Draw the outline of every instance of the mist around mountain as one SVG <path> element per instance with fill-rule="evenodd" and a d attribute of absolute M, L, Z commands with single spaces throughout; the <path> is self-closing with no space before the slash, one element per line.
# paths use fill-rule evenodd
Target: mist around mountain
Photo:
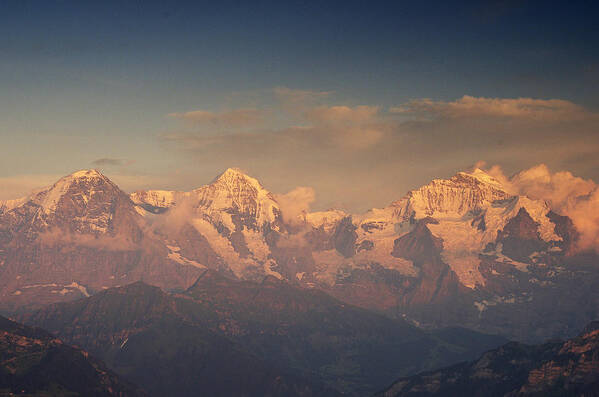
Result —
<path fill-rule="evenodd" d="M 38 306 L 57 301 L 74 299 L 92 294 L 110 286 L 127 284 L 142 279 L 148 282 L 168 289 L 188 287 L 202 271 L 192 266 L 182 266 L 168 258 L 168 251 L 163 241 L 146 232 L 142 217 L 138 214 L 129 197 L 104 175 L 94 170 L 84 170 L 62 178 L 52 186 L 21 200 L 19 205 L 13 208 L 7 207 L 0 213 L 0 306 L 4 312 L 10 312 L 21 307 Z"/>

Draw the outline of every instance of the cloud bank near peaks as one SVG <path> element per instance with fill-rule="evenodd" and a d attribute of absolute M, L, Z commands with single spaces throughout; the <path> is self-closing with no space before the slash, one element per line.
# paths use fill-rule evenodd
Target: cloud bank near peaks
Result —
<path fill-rule="evenodd" d="M 235 164 L 251 172 L 276 191 L 288 191 L 297 185 L 313 186 L 318 193 L 313 208 L 325 209 L 335 206 L 351 212 L 361 212 L 372 206 L 382 207 L 405 192 L 438 177 L 449 177 L 452 172 L 464 169 L 481 157 L 491 164 L 501 164 L 510 173 L 542 163 L 553 169 L 568 169 L 587 178 L 599 178 L 599 141 L 596 137 L 599 126 L 599 117 L 595 112 L 564 99 L 498 98 L 466 96 L 451 100 L 416 99 L 388 107 L 339 98 L 338 94 L 330 91 L 302 90 L 279 87 L 244 99 L 243 95 L 234 97 L 240 107 L 214 111 L 199 109 L 189 112 L 172 114 L 173 128 L 161 135 L 161 141 L 167 148 L 182 152 L 195 169 L 223 169 Z"/>
<path fill-rule="evenodd" d="M 599 185 L 593 181 L 578 177 L 567 171 L 552 172 L 545 164 L 540 164 L 517 173 L 509 179 L 499 166 L 493 166 L 488 172 L 500 181 L 507 188 L 510 193 L 527 196 L 534 199 L 545 200 L 553 210 L 560 214 L 565 215 L 571 218 L 576 228 L 580 233 L 580 239 L 577 247 L 582 250 L 591 249 L 599 250 Z"/>
<path fill-rule="evenodd" d="M 523 170 L 508 178 L 499 165 L 495 165 L 486 171 L 493 175 L 511 194 L 526 196 L 533 199 L 546 201 L 555 212 L 570 217 L 580 236 L 577 246 L 578 250 L 595 250 L 599 252 L 599 185 L 593 181 L 575 176 L 570 172 L 566 171 L 551 172 L 545 164 L 539 164 L 530 168 Z M 309 212 L 311 204 L 315 201 L 315 189 L 308 187 L 298 187 L 285 194 L 275 194 L 275 198 L 279 204 L 284 220 L 288 223 L 299 227 L 305 220 L 305 214 Z M 479 162 L 476 167 L 485 167 L 485 162 Z"/>
<path fill-rule="evenodd" d="M 310 206 L 315 200 L 315 190 L 310 187 L 297 187 L 285 194 L 275 194 L 274 196 L 279 206 L 284 221 L 289 224 L 295 225 L 305 220 L 305 216 L 310 210 Z"/>

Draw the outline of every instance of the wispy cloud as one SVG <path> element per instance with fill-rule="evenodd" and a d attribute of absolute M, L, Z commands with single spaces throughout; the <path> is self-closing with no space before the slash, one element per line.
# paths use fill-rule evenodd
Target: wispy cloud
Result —
<path fill-rule="evenodd" d="M 132 161 L 130 160 L 115 158 L 101 158 L 91 162 L 92 165 L 101 167 L 108 166 L 124 166 L 132 164 Z"/>
<path fill-rule="evenodd" d="M 468 118 L 485 117 L 508 118 L 518 118 L 542 121 L 571 121 L 592 117 L 593 115 L 582 107 L 569 101 L 557 99 L 546 100 L 529 98 L 491 98 L 465 96 L 454 101 L 436 101 L 429 99 L 421 99 L 413 100 L 400 106 L 391 108 L 389 112 L 407 115 L 437 118 Z"/>
<path fill-rule="evenodd" d="M 214 112 L 206 110 L 197 110 L 180 113 L 171 113 L 167 115 L 170 117 L 181 119 L 194 124 L 200 125 L 202 124 L 230 128 L 241 128 L 259 125 L 264 121 L 265 111 L 260 109 L 250 108 L 241 108 L 222 112 Z"/>
<path fill-rule="evenodd" d="M 279 204 L 283 218 L 287 223 L 294 224 L 300 221 L 310 209 L 310 205 L 315 201 L 315 192 L 313 188 L 309 187 L 297 187 L 285 194 L 278 194 L 274 196 Z"/>
<path fill-rule="evenodd" d="M 388 126 L 388 121 L 383 120 L 378 107 L 364 106 L 349 107 L 345 106 L 321 106 L 311 108 L 302 113 L 300 120 L 301 126 L 293 125 L 281 129 L 246 132 L 233 132 L 226 134 L 207 133 L 203 131 L 196 132 L 170 133 L 163 135 L 166 140 L 183 142 L 190 147 L 200 148 L 231 141 L 237 144 L 243 143 L 246 147 L 261 146 L 258 150 L 267 150 L 278 145 L 290 144 L 296 147 L 307 147 L 311 146 L 332 147 L 339 149 L 360 150 L 367 148 L 379 142 Z"/>
<path fill-rule="evenodd" d="M 532 198 L 547 201 L 554 210 L 561 214 L 569 216 L 581 235 L 578 244 L 578 249 L 594 249 L 599 251 L 599 185 L 592 180 L 580 178 L 567 171 L 552 172 L 546 164 L 539 164 L 521 171 L 510 178 L 506 177 L 500 166 L 493 167 L 488 171 L 501 181 L 514 194 L 525 195 Z"/>

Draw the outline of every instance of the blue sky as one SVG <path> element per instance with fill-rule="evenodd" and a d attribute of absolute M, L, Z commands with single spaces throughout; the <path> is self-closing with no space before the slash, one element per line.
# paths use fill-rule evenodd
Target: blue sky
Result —
<path fill-rule="evenodd" d="M 499 164 L 510 172 L 542 162 L 554 169 L 569 169 L 578 175 L 598 180 L 599 168 L 596 158 L 599 64 L 598 12 L 593 2 L 482 1 L 481 2 L 224 2 L 134 2 L 4 1 L 0 16 L 0 134 L 5 145 L 0 161 L 0 184 L 5 183 L 0 200 L 77 169 L 98 167 L 129 190 L 146 187 L 187 189 L 199 186 L 230 165 L 240 167 L 262 180 L 267 187 L 282 192 L 299 185 L 314 186 L 320 207 L 336 204 L 353 208 L 382 205 L 435 176 L 445 177 L 480 160 Z M 532 102 L 537 110 L 553 105 L 554 114 L 497 114 L 490 106 L 526 108 L 531 104 L 512 102 L 484 102 L 491 97 L 506 100 L 525 98 L 541 101 L 557 99 L 564 103 Z M 240 108 L 256 111 L 261 121 L 245 125 L 228 123 Z M 478 113 L 448 113 L 446 109 L 465 109 L 464 95 L 474 97 Z M 210 118 L 183 117 L 183 113 L 197 110 L 214 113 Z M 405 104 L 427 98 L 434 102 L 423 109 Z M 298 127 L 311 129 L 309 138 L 293 129 Z M 395 108 L 411 109 L 407 112 L 390 112 Z M 349 197 L 344 202 L 333 198 L 338 195 Z"/>

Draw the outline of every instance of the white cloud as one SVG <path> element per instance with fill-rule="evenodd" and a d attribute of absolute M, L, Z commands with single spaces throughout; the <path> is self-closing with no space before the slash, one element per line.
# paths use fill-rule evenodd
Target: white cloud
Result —
<path fill-rule="evenodd" d="M 101 158 L 96 160 L 95 160 L 90 163 L 94 166 L 104 167 L 121 166 L 125 166 L 133 164 L 133 161 L 124 159 L 116 158 Z"/>
<path fill-rule="evenodd" d="M 510 178 L 507 178 L 499 166 L 492 167 L 489 172 L 503 183 L 513 194 L 524 195 L 534 199 L 543 200 L 549 203 L 550 207 L 560 214 L 565 215 L 571 218 L 576 228 L 581 234 L 578 244 L 580 249 L 594 249 L 599 251 L 599 186 L 592 180 L 580 178 L 567 171 L 552 172 L 545 164 L 540 164 L 519 172 Z"/>
<path fill-rule="evenodd" d="M 304 220 L 305 214 L 309 212 L 310 206 L 315 200 L 315 192 L 313 188 L 309 187 L 298 187 L 285 194 L 278 194 L 274 196 L 279 205 L 283 218 L 286 223 L 293 224 L 300 223 Z"/>

